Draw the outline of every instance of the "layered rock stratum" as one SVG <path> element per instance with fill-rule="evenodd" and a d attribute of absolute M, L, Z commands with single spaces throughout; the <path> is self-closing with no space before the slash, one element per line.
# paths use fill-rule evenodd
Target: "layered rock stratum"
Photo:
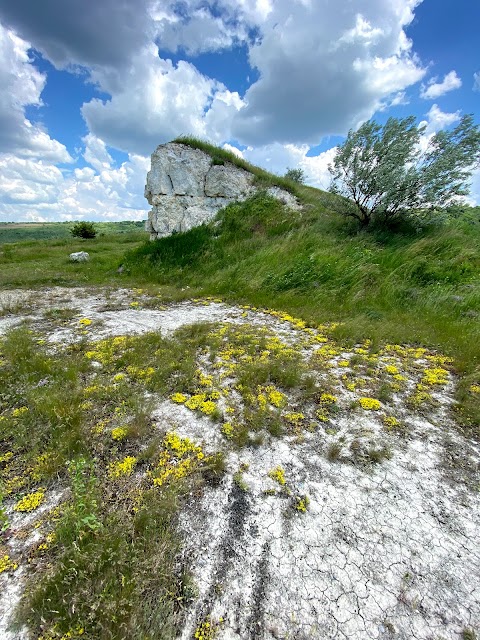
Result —
<path fill-rule="evenodd" d="M 188 230 L 212 219 L 221 208 L 232 202 L 245 200 L 256 191 L 253 174 L 231 163 L 216 164 L 208 153 L 184 144 L 172 142 L 158 146 L 151 157 L 151 168 L 147 175 L 145 190 L 145 196 L 152 208 L 149 214 L 146 228 L 153 239 Z M 297 207 L 296 199 L 290 193 L 278 188 L 272 188 L 268 191 L 291 207 Z"/>

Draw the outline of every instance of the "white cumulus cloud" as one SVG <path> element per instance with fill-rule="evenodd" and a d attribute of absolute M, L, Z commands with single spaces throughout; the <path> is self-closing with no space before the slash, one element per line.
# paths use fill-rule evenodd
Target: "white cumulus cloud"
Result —
<path fill-rule="evenodd" d="M 123 75 L 121 85 L 112 74 L 97 70 L 91 75 L 101 88 L 111 94 L 111 98 L 106 100 L 94 99 L 82 106 L 82 113 L 91 132 L 109 145 L 128 152 L 143 155 L 151 154 L 158 144 L 168 141 L 182 134 L 191 134 L 208 138 L 218 143 L 230 138 L 231 120 L 243 104 L 237 92 L 231 92 L 222 84 L 201 74 L 191 62 L 179 61 L 176 66 L 169 60 L 160 59 L 156 45 L 151 45 L 143 50 L 133 59 L 128 73 Z"/>
<path fill-rule="evenodd" d="M 4 152 L 14 153 L 22 157 L 35 157 L 56 162 L 71 162 L 72 158 L 63 144 L 51 138 L 41 125 L 32 122 L 25 116 L 25 107 L 30 106 L 42 106 L 41 94 L 45 86 L 46 76 L 38 71 L 29 55 L 30 44 L 23 40 L 0 24 L 0 149 Z"/>
<path fill-rule="evenodd" d="M 412 44 L 405 34 L 405 28 L 413 19 L 413 12 L 420 0 L 359 0 L 354 3 L 343 3 L 340 11 L 338 5 L 324 0 L 313 2 L 292 2 L 288 0 L 276 0 L 263 23 L 257 25 L 261 35 L 250 48 L 250 63 L 258 70 L 260 77 L 248 90 L 244 98 L 246 106 L 239 111 L 233 123 L 233 133 L 240 141 L 252 145 L 262 145 L 274 142 L 289 143 L 317 143 L 322 136 L 330 134 L 345 134 L 348 129 L 367 119 L 386 102 L 423 78 L 425 70 L 412 50 Z"/>
<path fill-rule="evenodd" d="M 460 88 L 462 85 L 461 79 L 457 76 L 456 71 L 453 70 L 444 76 L 444 79 L 438 83 L 436 77 L 430 80 L 427 85 L 422 85 L 420 93 L 421 98 L 426 99 L 436 99 L 450 91 Z"/>

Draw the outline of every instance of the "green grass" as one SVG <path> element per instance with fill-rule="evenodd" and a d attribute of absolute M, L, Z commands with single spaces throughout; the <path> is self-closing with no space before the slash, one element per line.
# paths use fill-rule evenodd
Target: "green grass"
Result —
<path fill-rule="evenodd" d="M 168 469 L 175 469 L 186 454 L 165 443 L 163 430 L 153 428 L 146 391 L 168 394 L 175 389 L 194 389 L 197 347 L 205 342 L 206 331 L 186 330 L 167 340 L 154 333 L 139 337 L 104 340 L 91 345 L 85 337 L 75 344 L 55 349 L 46 346 L 26 326 L 9 331 L 0 342 L 0 526 L 8 529 L 2 502 L 4 498 L 16 501 L 40 495 L 47 501 L 59 484 L 72 490 L 57 511 L 50 511 L 37 530 L 43 542 L 29 551 L 29 573 L 17 620 L 28 625 L 32 633 L 48 638 L 67 637 L 128 639 L 134 637 L 174 639 L 181 612 L 193 593 L 187 572 L 178 562 L 180 539 L 175 528 L 180 506 L 191 491 L 200 491 L 205 483 L 218 483 L 226 468 L 222 452 L 204 455 L 189 466 L 189 475 L 172 477 L 157 486 L 152 480 Z M 129 471 L 112 472 L 130 458 L 136 471 L 142 475 L 133 482 Z M 161 467 L 162 452 L 170 452 L 171 466 Z M 0 558 L 10 552 L 0 541 Z M 170 363 L 182 360 L 181 371 Z M 100 368 L 92 364 L 93 357 L 102 364 Z"/>
<path fill-rule="evenodd" d="M 478 428 L 480 410 L 466 389 L 480 378 L 480 225 L 456 219 L 445 225 L 431 225 L 419 230 L 407 225 L 395 232 L 378 230 L 362 233 L 339 216 L 328 211 L 328 195 L 299 186 L 303 198 L 310 204 L 302 213 L 288 211 L 277 201 L 262 193 L 243 203 L 231 204 L 218 214 L 216 221 L 176 235 L 145 244 L 129 254 L 126 263 L 131 274 L 161 284 L 189 287 L 192 294 L 219 295 L 232 302 L 239 302 L 285 310 L 310 322 L 341 321 L 336 337 L 351 343 L 368 338 L 377 346 L 387 342 L 420 344 L 439 350 L 454 358 L 457 370 L 463 377 L 458 394 L 467 421 Z"/>
<path fill-rule="evenodd" d="M 0 223 L 0 244 L 20 242 L 28 240 L 42 240 L 63 239 L 71 237 L 70 231 L 75 223 L 69 222 L 31 223 Z M 122 234 L 144 230 L 144 221 L 123 221 L 121 222 L 95 222 L 94 225 L 98 235 L 107 235 L 120 233 Z"/>
<path fill-rule="evenodd" d="M 94 239 L 84 240 L 68 237 L 51 240 L 30 240 L 0 245 L 0 289 L 19 288 L 36 288 L 46 286 L 76 286 L 118 284 L 125 280 L 127 276 L 117 273 L 126 251 L 141 245 L 145 238 L 145 232 L 136 231 L 122 234 L 101 235 Z M 73 263 L 69 261 L 70 252 L 87 251 L 90 255 L 90 261 L 85 263 Z"/>

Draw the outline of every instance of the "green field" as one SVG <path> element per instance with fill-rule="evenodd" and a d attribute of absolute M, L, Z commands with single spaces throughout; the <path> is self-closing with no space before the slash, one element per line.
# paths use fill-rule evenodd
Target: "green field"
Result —
<path fill-rule="evenodd" d="M 0 223 L 0 244 L 21 242 L 27 240 L 45 240 L 67 238 L 71 237 L 70 231 L 73 225 L 72 222 L 30 223 Z M 105 235 L 121 233 L 128 233 L 144 230 L 144 221 L 123 221 L 121 222 L 98 222 L 94 223 L 99 235 Z"/>

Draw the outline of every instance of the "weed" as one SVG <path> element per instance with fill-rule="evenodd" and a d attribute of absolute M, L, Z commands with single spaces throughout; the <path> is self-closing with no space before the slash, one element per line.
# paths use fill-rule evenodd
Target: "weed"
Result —
<path fill-rule="evenodd" d="M 334 442 L 330 443 L 327 450 L 327 455 L 326 453 L 327 458 L 330 462 L 334 462 L 340 460 L 342 449 L 342 445 L 338 442 Z"/>

